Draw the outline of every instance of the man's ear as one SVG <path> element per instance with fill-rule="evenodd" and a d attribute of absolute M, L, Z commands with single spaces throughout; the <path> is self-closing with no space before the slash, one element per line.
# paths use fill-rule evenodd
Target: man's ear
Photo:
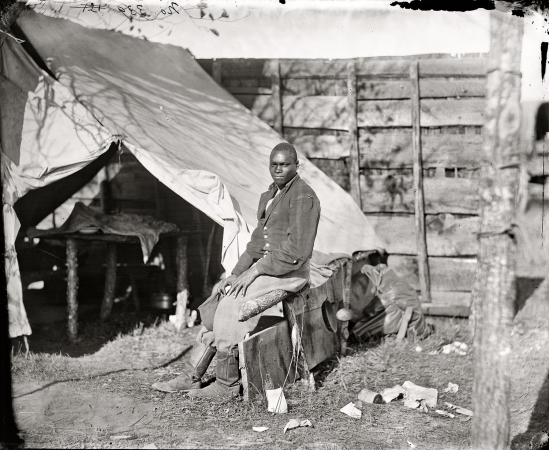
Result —
<path fill-rule="evenodd" d="M 299 169 L 299 162 L 300 161 L 296 160 L 296 169 Z"/>

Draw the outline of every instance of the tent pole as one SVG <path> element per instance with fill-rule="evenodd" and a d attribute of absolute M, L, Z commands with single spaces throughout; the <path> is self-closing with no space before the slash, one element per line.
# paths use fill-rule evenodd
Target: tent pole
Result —
<path fill-rule="evenodd" d="M 70 342 L 74 342 L 77 340 L 78 326 L 78 303 L 77 299 L 78 281 L 79 283 L 77 269 L 78 265 L 77 260 L 77 244 L 75 239 L 67 239 L 67 267 L 68 271 L 67 286 L 67 299 L 68 321 L 68 337 Z"/>
<path fill-rule="evenodd" d="M 423 303 L 431 303 L 430 275 L 429 271 L 425 224 L 424 188 L 423 185 L 423 167 L 421 141 L 420 106 L 419 75 L 419 63 L 415 60 L 410 67 L 410 76 L 412 87 L 412 101 L 413 169 L 414 197 L 416 234 L 417 260 L 421 293 Z"/>

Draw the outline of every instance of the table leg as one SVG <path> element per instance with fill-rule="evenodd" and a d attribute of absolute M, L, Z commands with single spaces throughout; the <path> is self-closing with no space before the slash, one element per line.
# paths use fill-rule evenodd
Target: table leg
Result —
<path fill-rule="evenodd" d="M 78 265 L 77 260 L 77 244 L 75 239 L 67 239 L 67 267 L 68 271 L 67 286 L 67 300 L 68 322 L 68 337 L 70 342 L 75 342 L 77 338 L 78 328 L 78 303 L 77 299 L 78 283 L 78 276 L 77 269 Z"/>
<path fill-rule="evenodd" d="M 110 315 L 113 307 L 114 301 L 116 282 L 117 260 L 117 248 L 115 243 L 108 243 L 107 252 L 106 271 L 104 295 L 103 301 L 101 307 L 100 316 L 101 320 L 106 320 Z"/>

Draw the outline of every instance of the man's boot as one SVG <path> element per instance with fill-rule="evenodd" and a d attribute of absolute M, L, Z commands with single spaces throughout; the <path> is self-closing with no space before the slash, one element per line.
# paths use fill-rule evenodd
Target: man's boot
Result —
<path fill-rule="evenodd" d="M 236 348 L 226 352 L 218 352 L 217 356 L 216 381 L 203 389 L 194 389 L 189 392 L 189 396 L 193 397 L 210 398 L 237 397 L 240 393 L 240 376 L 238 358 L 238 349 Z"/>
<path fill-rule="evenodd" d="M 201 379 L 207 370 L 212 360 L 216 353 L 216 348 L 197 342 L 196 342 L 190 352 L 186 362 L 185 371 L 177 377 L 167 382 L 160 382 L 152 384 L 152 388 L 164 392 L 170 393 L 180 391 L 186 392 L 192 389 L 201 389 Z"/>

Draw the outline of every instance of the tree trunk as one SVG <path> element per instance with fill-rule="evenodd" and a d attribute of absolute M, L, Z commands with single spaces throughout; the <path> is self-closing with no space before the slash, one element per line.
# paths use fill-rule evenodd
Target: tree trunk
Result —
<path fill-rule="evenodd" d="M 520 62 L 523 27 L 522 20 L 507 14 L 493 13 L 491 17 L 491 46 L 488 70 L 486 119 L 484 131 L 484 163 L 481 169 L 480 196 L 480 207 L 479 260 L 473 297 L 475 374 L 473 386 L 473 400 L 474 416 L 472 428 L 472 449 L 507 449 L 509 444 L 509 407 L 510 385 L 508 361 L 510 356 L 510 333 L 514 310 L 515 286 L 516 246 L 511 229 L 515 216 L 515 201 L 517 196 L 519 176 L 520 93 L 521 85 Z"/>

